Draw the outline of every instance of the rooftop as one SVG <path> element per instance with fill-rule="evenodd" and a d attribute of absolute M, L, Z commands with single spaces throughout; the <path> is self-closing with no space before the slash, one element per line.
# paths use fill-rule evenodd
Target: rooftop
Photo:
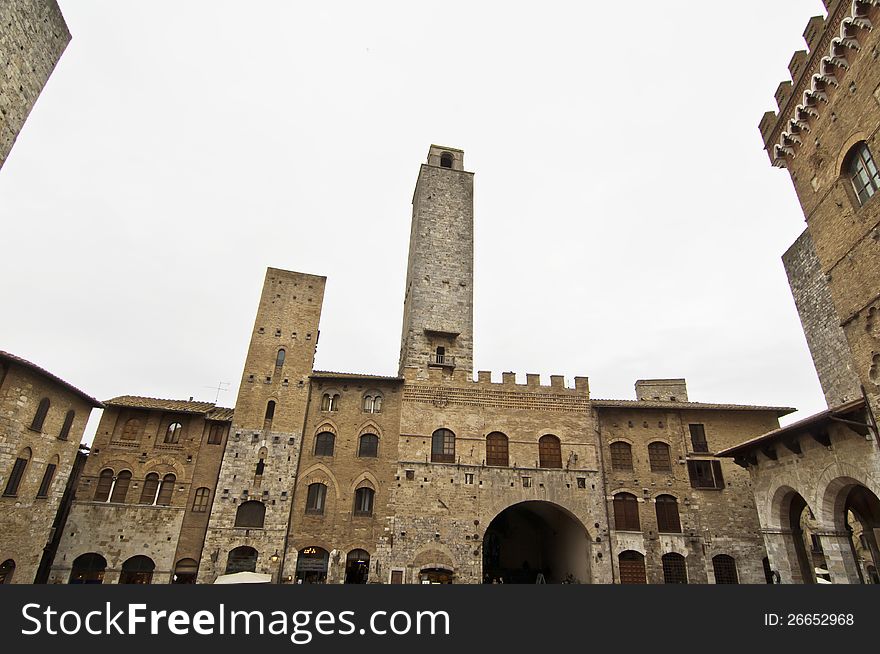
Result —
<path fill-rule="evenodd" d="M 39 366 L 25 359 L 4 351 L 0 351 L 0 359 L 20 365 L 29 369 L 58 384 L 77 395 L 95 408 L 105 408 L 102 403 L 71 384 L 62 379 Z"/>
<path fill-rule="evenodd" d="M 792 413 L 797 410 L 789 407 L 782 407 L 751 405 L 725 404 L 694 402 L 627 400 L 592 399 L 591 404 L 598 408 L 622 408 L 647 409 L 707 410 L 748 411 L 757 411 L 772 412 L 782 416 Z"/>
<path fill-rule="evenodd" d="M 768 445 L 770 442 L 782 439 L 799 433 L 815 431 L 829 422 L 846 422 L 845 416 L 865 409 L 865 398 L 860 398 L 813 415 L 791 424 L 769 432 L 722 451 L 717 456 L 733 457 L 742 454 L 757 447 Z"/>
<path fill-rule="evenodd" d="M 108 406 L 113 406 L 171 411 L 182 413 L 203 414 L 207 419 L 216 420 L 231 420 L 233 408 L 217 407 L 214 403 L 189 400 L 175 400 L 126 395 L 107 400 L 104 404 Z"/>

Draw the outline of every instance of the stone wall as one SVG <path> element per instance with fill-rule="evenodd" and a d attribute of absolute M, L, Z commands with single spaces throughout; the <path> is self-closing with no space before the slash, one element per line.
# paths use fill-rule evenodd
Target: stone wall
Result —
<path fill-rule="evenodd" d="M 0 169 L 4 163 L 33 106 L 69 42 L 71 37 L 56 0 L 4 0 L 0 5 L 0 60 L 6 72 L 0 79 Z"/>
<path fill-rule="evenodd" d="M 0 514 L 2 521 L 0 532 L 0 563 L 12 558 L 16 566 L 12 583 L 33 583 L 44 548 L 52 537 L 52 526 L 92 408 L 91 404 L 68 389 L 23 365 L 0 361 L 0 491 L 5 491 L 16 459 L 20 457 L 29 459 L 24 475 L 16 493 L 0 495 Z M 48 398 L 51 405 L 40 432 L 30 428 L 42 398 Z M 57 466 L 45 497 L 36 497 L 49 464 Z M 68 410 L 76 413 L 66 440 L 59 439 Z"/>
<path fill-rule="evenodd" d="M 821 267 L 809 230 L 805 230 L 784 255 L 783 261 L 809 349 L 828 405 L 835 406 L 860 397 L 860 382 L 855 370 L 847 340 L 834 307 L 826 276 Z"/>

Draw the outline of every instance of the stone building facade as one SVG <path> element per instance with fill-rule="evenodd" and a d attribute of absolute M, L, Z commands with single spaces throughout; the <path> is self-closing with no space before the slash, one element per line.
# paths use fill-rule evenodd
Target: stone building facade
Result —
<path fill-rule="evenodd" d="M 807 221 L 807 229 L 785 256 L 786 269 L 829 410 L 720 452 L 750 471 L 772 573 L 783 583 L 878 583 L 880 522 L 880 447 L 875 416 L 880 408 L 880 177 L 877 164 L 880 147 L 880 35 L 874 27 L 880 23 L 879 3 L 865 0 L 825 0 L 827 15 L 810 18 L 804 34 L 808 49 L 794 53 L 789 66 L 793 80 L 781 83 L 776 93 L 779 112 L 766 112 L 759 125 L 772 163 L 788 170 Z"/>
<path fill-rule="evenodd" d="M 0 5 L 0 59 L 6 72 L 0 79 L 0 169 L 5 162 L 14 143 L 38 97 L 68 44 L 71 37 L 56 0 L 4 0 Z"/>
<path fill-rule="evenodd" d="M 108 400 L 76 491 L 51 570 L 49 583 L 193 583 L 201 560 L 206 529 L 233 410 L 216 407 L 212 403 L 123 396 Z"/>
<path fill-rule="evenodd" d="M 53 525 L 60 509 L 66 483 L 73 470 L 82 436 L 93 408 L 100 408 L 102 404 L 73 386 L 34 364 L 19 357 L 0 351 L 0 510 L 3 525 L 0 529 L 0 583 L 34 583 L 44 551 L 53 539 Z"/>
<path fill-rule="evenodd" d="M 635 401 L 591 401 L 587 377 L 576 377 L 570 387 L 560 375 L 543 384 L 538 375 L 526 374 L 522 384 L 511 371 L 493 381 L 491 372 L 473 370 L 473 174 L 464 170 L 462 150 L 431 146 L 415 188 L 398 377 L 313 370 L 325 278 L 272 269 L 267 272 L 199 569 L 200 583 L 245 569 L 280 583 L 402 583 L 679 582 L 680 553 L 686 582 L 764 582 L 764 552 L 746 473 L 713 455 L 717 449 L 778 427 L 778 417 L 790 409 L 689 403 L 684 380 L 639 381 Z M 643 530 L 615 527 L 614 491 L 632 490 L 643 506 Z M 716 465 L 723 468 L 724 484 L 710 489 L 688 472 L 690 459 L 706 460 L 711 480 Z M 632 469 L 625 473 L 611 467 L 613 443 L 627 441 L 635 452 Z M 650 444 L 667 444 L 668 468 L 660 473 L 643 469 Z M 695 452 L 686 431 L 691 424 L 702 426 L 714 449 Z M 667 522 L 660 526 L 649 514 L 658 499 Z M 641 577 L 630 559 L 641 556 Z"/>
<path fill-rule="evenodd" d="M 684 379 L 639 380 L 634 400 L 592 400 L 587 377 L 550 376 L 548 384 L 535 375 L 473 371 L 473 174 L 464 170 L 462 150 L 431 146 L 413 197 L 412 227 L 398 377 L 313 370 L 326 278 L 268 268 L 234 411 L 207 403 L 122 396 L 108 401 L 58 546 L 49 581 L 81 583 L 213 583 L 219 576 L 251 571 L 274 583 L 763 583 L 765 553 L 747 473 L 716 457 L 716 450 L 778 428 L 778 417 L 791 409 L 690 402 Z"/>

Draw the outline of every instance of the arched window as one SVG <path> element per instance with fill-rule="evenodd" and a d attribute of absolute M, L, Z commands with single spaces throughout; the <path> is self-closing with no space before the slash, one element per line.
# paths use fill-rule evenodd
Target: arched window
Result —
<path fill-rule="evenodd" d="M 43 425 L 49 409 L 50 407 L 50 402 L 48 398 L 42 398 L 39 404 L 30 428 L 36 431 L 42 431 Z"/>
<path fill-rule="evenodd" d="M 335 435 L 331 432 L 320 432 L 315 439 L 315 447 L 314 454 L 317 456 L 334 456 Z"/>
<path fill-rule="evenodd" d="M 675 497 L 668 495 L 659 495 L 655 501 L 658 532 L 665 533 L 681 533 L 681 528 L 677 500 Z"/>
<path fill-rule="evenodd" d="M 486 447 L 487 455 L 486 463 L 490 466 L 496 466 L 507 467 L 509 464 L 509 445 L 507 436 L 500 432 L 493 432 L 487 435 Z"/>
<path fill-rule="evenodd" d="M 356 516 L 372 516 L 373 512 L 373 504 L 375 492 L 372 488 L 366 487 L 362 487 L 357 489 L 355 493 L 354 514 Z"/>
<path fill-rule="evenodd" d="M 30 448 L 24 448 L 15 461 L 12 469 L 9 475 L 7 483 L 3 493 L 4 496 L 16 496 L 21 482 L 23 478 L 29 461 L 32 455 Z"/>
<path fill-rule="evenodd" d="M 76 558 L 73 562 L 68 584 L 102 584 L 104 575 L 107 565 L 106 559 L 102 556 L 96 553 L 86 553 Z"/>
<path fill-rule="evenodd" d="M 146 556 L 140 555 L 136 555 L 126 560 L 123 564 L 118 584 L 150 584 L 155 566 L 153 560 Z"/>
<path fill-rule="evenodd" d="M 332 394 L 328 393 L 325 393 L 322 398 L 322 411 L 328 411 L 332 412 L 337 411 L 339 407 L 340 395 L 337 393 Z"/>
<path fill-rule="evenodd" d="M 647 584 L 644 556 L 638 552 L 629 550 L 620 553 L 618 557 L 621 584 Z"/>
<path fill-rule="evenodd" d="M 562 468 L 561 449 L 560 439 L 553 435 L 544 435 L 539 440 L 539 467 L 544 468 Z"/>
<path fill-rule="evenodd" d="M 450 429 L 437 429 L 432 436 L 431 462 L 454 463 L 455 457 L 455 435 Z"/>
<path fill-rule="evenodd" d="M 453 164 L 453 155 L 448 152 L 442 152 L 440 159 L 440 166 L 446 168 L 452 168 Z"/>
<path fill-rule="evenodd" d="M 621 441 L 617 441 L 610 445 L 612 470 L 628 471 L 633 470 L 632 448 L 628 443 Z"/>
<path fill-rule="evenodd" d="M 324 510 L 327 486 L 322 483 L 312 483 L 308 487 L 305 513 L 317 515 L 323 514 Z"/>
<path fill-rule="evenodd" d="M 8 559 L 1 564 L 0 565 L 0 585 L 7 584 L 11 584 L 14 572 L 16 566 L 14 560 Z"/>
<path fill-rule="evenodd" d="M 121 438 L 124 440 L 136 440 L 140 437 L 142 429 L 140 420 L 136 418 L 130 418 L 125 424 Z"/>
<path fill-rule="evenodd" d="M 850 180 L 860 205 L 864 205 L 870 198 L 880 190 L 880 172 L 865 141 L 855 144 L 846 157 L 844 163 L 843 172 Z"/>
<path fill-rule="evenodd" d="M 71 409 L 66 413 L 64 421 L 60 432 L 58 438 L 60 440 L 67 440 L 75 417 L 75 411 Z"/>
<path fill-rule="evenodd" d="M 669 584 L 688 584 L 685 557 L 677 553 L 667 553 L 661 557 L 664 576 L 664 583 Z"/>
<path fill-rule="evenodd" d="M 270 423 L 274 418 L 275 411 L 276 407 L 276 403 L 274 400 L 270 400 L 267 404 L 265 415 L 265 421 Z"/>
<path fill-rule="evenodd" d="M 173 491 L 176 480 L 176 475 L 168 473 L 164 476 L 156 500 L 156 505 L 169 506 L 172 502 Z"/>
<path fill-rule="evenodd" d="M 713 557 L 712 561 L 715 579 L 715 584 L 739 584 L 735 560 L 730 555 L 720 554 Z"/>
<path fill-rule="evenodd" d="M 183 428 L 181 423 L 177 422 L 173 422 L 167 426 L 164 439 L 164 443 L 169 444 L 178 444 Z"/>
<path fill-rule="evenodd" d="M 375 393 L 373 394 L 368 394 L 364 396 L 364 411 L 368 413 L 380 413 L 382 408 L 383 398 L 381 394 Z"/>
<path fill-rule="evenodd" d="M 615 529 L 622 531 L 641 531 L 640 523 L 638 503 L 636 496 L 629 493 L 619 493 L 614 495 L 613 502 Z"/>
<path fill-rule="evenodd" d="M 38 498 L 46 498 L 48 497 L 51 486 L 59 461 L 58 455 L 53 456 L 52 463 L 47 463 L 41 483 L 36 496 Z"/>
<path fill-rule="evenodd" d="M 149 473 L 146 477 L 142 487 L 141 496 L 139 502 L 141 504 L 145 504 L 152 505 L 155 501 L 159 488 L 159 475 L 156 473 Z"/>
<path fill-rule="evenodd" d="M 652 472 L 671 472 L 671 467 L 670 448 L 666 443 L 660 442 L 653 442 L 648 445 L 648 450 L 650 466 Z"/>
<path fill-rule="evenodd" d="M 109 501 L 115 503 L 124 503 L 126 498 L 132 476 L 131 471 L 123 470 L 116 477 L 110 497 Z"/>
<path fill-rule="evenodd" d="M 247 546 L 241 546 L 233 549 L 229 552 L 225 574 L 232 574 L 240 572 L 255 572 L 258 556 L 258 552 L 254 548 Z"/>
<path fill-rule="evenodd" d="M 94 498 L 93 498 L 95 502 L 105 502 L 109 501 L 110 495 L 113 486 L 114 470 L 107 468 L 100 472 Z"/>
<path fill-rule="evenodd" d="M 252 500 L 243 503 L 239 505 L 236 513 L 235 523 L 235 527 L 244 528 L 263 528 L 265 519 L 266 506 L 261 502 Z"/>
<path fill-rule="evenodd" d="M 367 458 L 374 458 L 378 456 L 378 449 L 379 439 L 377 435 L 367 433 L 369 434 L 362 434 L 359 439 L 358 452 L 358 457 Z"/>
<path fill-rule="evenodd" d="M 194 498 L 192 509 L 193 512 L 203 513 L 206 512 L 209 506 L 210 496 L 210 489 L 207 487 L 199 487 L 196 491 Z"/>
<path fill-rule="evenodd" d="M 278 350 L 276 358 L 275 367 L 282 367 L 284 363 L 286 354 L 285 350 L 283 348 Z"/>

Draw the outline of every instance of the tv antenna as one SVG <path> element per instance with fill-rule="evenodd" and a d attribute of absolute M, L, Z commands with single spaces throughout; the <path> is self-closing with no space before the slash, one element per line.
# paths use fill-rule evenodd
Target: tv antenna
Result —
<path fill-rule="evenodd" d="M 206 386 L 203 388 L 209 388 L 216 391 L 215 404 L 219 401 L 219 396 L 221 392 L 225 392 L 229 390 L 230 383 L 220 381 L 217 386 Z"/>

